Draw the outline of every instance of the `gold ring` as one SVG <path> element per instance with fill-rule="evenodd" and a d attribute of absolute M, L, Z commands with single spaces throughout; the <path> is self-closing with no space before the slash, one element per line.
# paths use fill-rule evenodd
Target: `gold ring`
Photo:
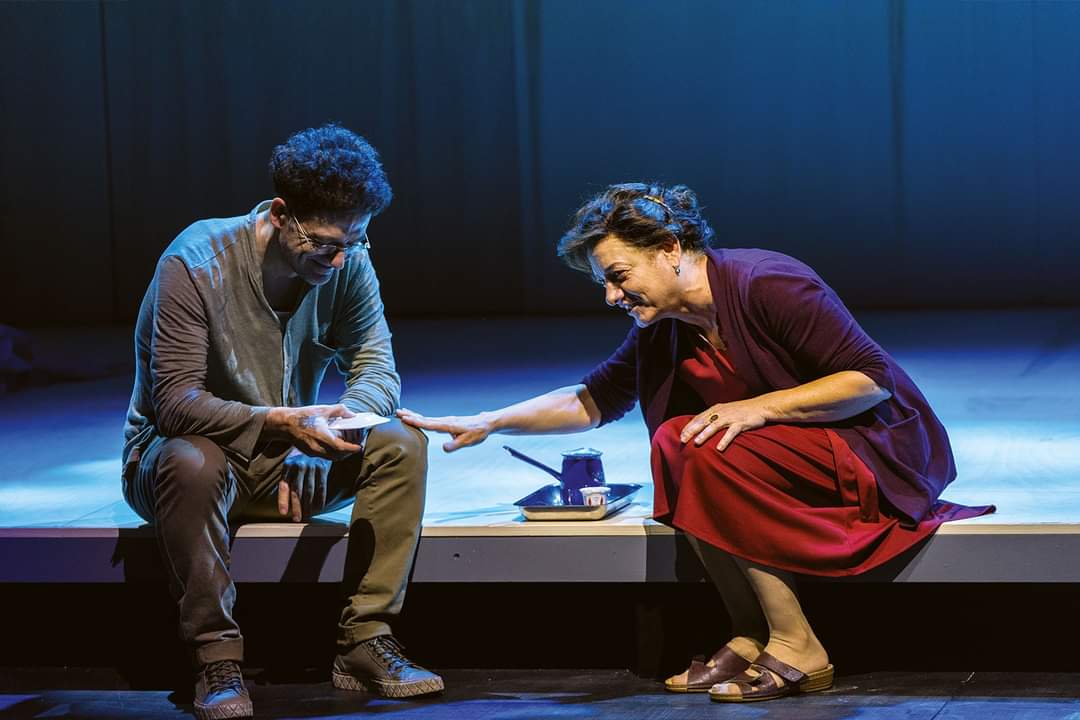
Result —
<path fill-rule="evenodd" d="M 716 414 L 712 414 L 709 419 L 709 423 L 713 423 L 717 421 L 720 415 Z"/>

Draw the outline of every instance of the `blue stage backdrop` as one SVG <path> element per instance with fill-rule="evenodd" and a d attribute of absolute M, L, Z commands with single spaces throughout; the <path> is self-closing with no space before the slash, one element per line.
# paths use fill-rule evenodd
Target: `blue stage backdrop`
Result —
<path fill-rule="evenodd" d="M 437 0 L 214 2 L 8 2 L 0 4 L 0 225 L 7 253 L 0 274 L 4 323 L 22 325 L 130 321 L 161 249 L 186 224 L 199 217 L 240 214 L 271 193 L 265 167 L 271 147 L 292 131 L 334 118 L 367 136 L 382 153 L 398 197 L 372 227 L 373 250 L 391 315 L 590 312 L 603 310 L 597 288 L 558 265 L 552 248 L 582 198 L 611 182 L 645 179 L 687 183 L 697 189 L 724 245 L 772 247 L 809 261 L 855 307 L 959 307 L 1080 303 L 1080 201 L 1080 2 L 866 1 Z"/>

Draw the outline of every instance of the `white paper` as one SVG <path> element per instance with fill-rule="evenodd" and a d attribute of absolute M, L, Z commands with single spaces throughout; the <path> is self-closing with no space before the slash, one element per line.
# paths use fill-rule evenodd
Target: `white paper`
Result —
<path fill-rule="evenodd" d="M 361 412 L 352 417 L 346 418 L 339 417 L 332 420 L 328 425 L 330 429 L 337 430 L 357 430 L 366 429 L 378 425 L 389 422 L 390 418 L 382 417 L 370 412 Z"/>

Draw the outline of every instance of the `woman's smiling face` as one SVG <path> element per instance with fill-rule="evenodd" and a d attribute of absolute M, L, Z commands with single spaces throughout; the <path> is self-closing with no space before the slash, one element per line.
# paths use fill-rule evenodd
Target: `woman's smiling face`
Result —
<path fill-rule="evenodd" d="M 678 245 L 673 241 L 670 248 L 642 249 L 627 244 L 614 235 L 609 235 L 594 246 L 589 258 L 593 277 L 605 290 L 605 300 L 608 305 L 620 307 L 628 313 L 639 327 L 644 327 L 664 317 L 672 315 L 681 305 L 681 289 L 674 268 L 678 266 L 681 254 Z"/>

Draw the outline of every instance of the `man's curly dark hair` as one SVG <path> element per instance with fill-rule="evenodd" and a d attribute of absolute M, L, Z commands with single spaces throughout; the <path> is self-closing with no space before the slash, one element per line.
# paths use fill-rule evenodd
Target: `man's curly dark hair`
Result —
<path fill-rule="evenodd" d="M 276 195 L 284 199 L 290 211 L 301 218 L 324 218 L 345 213 L 370 213 L 376 216 L 391 203 L 392 191 L 376 150 L 362 137 L 332 121 L 320 127 L 303 130 L 291 135 L 286 142 L 274 148 L 269 167 Z"/>

